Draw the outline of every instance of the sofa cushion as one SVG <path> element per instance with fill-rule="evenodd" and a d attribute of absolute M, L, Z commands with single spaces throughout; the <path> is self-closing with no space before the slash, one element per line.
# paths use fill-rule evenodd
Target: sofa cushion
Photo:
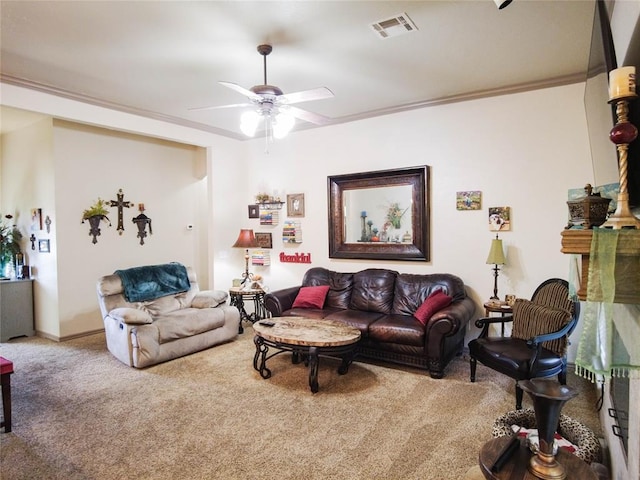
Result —
<path fill-rule="evenodd" d="M 324 305 L 326 297 L 330 287 L 327 285 L 315 286 L 301 287 L 293 303 L 292 308 L 311 308 L 322 309 Z"/>
<path fill-rule="evenodd" d="M 223 309 L 211 308 L 203 309 L 189 308 L 185 308 L 157 318 L 154 321 L 152 326 L 156 326 L 158 333 L 158 339 L 160 344 L 195 335 L 224 326 L 225 321 L 225 317 Z M 145 328 L 146 325 L 137 328 Z"/>
<path fill-rule="evenodd" d="M 196 308 L 212 308 L 217 306 L 227 301 L 228 296 L 228 292 L 220 290 L 207 290 L 198 292 L 191 303 L 191 307 Z"/>
<path fill-rule="evenodd" d="M 353 284 L 353 273 L 347 273 L 336 272 L 320 267 L 315 267 L 308 270 L 305 275 L 302 282 L 302 286 L 306 286 L 329 285 L 330 288 L 328 292 L 324 307 L 328 308 L 347 309 L 349 306 Z"/>
<path fill-rule="evenodd" d="M 324 317 L 329 320 L 339 321 L 347 325 L 360 329 L 363 339 L 367 336 L 371 325 L 378 321 L 380 319 L 384 317 L 384 314 L 375 312 L 352 310 L 339 310 Z"/>
<path fill-rule="evenodd" d="M 398 274 L 395 284 L 394 302 L 393 304 L 392 313 L 396 314 L 413 315 L 422 304 L 426 298 L 434 292 L 440 290 L 452 297 L 453 301 L 461 300 L 466 297 L 466 293 L 463 281 L 459 277 L 449 274 L 439 274 L 432 274 L 423 275 L 413 274 Z"/>
<path fill-rule="evenodd" d="M 424 346 L 425 340 L 425 328 L 412 316 L 390 314 L 383 316 L 369 326 L 369 337 L 374 340 L 387 343 L 395 343 L 420 347 Z"/>
<path fill-rule="evenodd" d="M 513 316 L 512 337 L 524 340 L 528 340 L 535 336 L 560 330 L 563 327 L 571 320 L 571 313 L 565 310 L 548 307 L 523 299 L 517 299 L 513 306 Z M 557 354 L 564 354 L 567 344 L 567 336 L 561 337 L 563 338 L 545 342 L 541 345 Z"/>
<path fill-rule="evenodd" d="M 149 313 L 154 318 L 188 307 L 191 303 L 186 303 L 186 297 L 184 292 L 179 294 L 166 296 L 157 298 L 153 300 L 142 302 L 136 302 L 130 305 L 135 305 L 139 308 Z"/>
<path fill-rule="evenodd" d="M 354 280 L 349 309 L 356 310 L 382 313 L 386 314 L 390 313 L 393 304 L 395 283 L 397 272 L 384 269 L 367 269 L 354 274 L 353 279 Z"/>
<path fill-rule="evenodd" d="M 321 309 L 309 308 L 293 308 L 282 312 L 281 316 L 292 316 L 309 318 L 318 319 L 324 318 L 338 309 L 329 309 L 325 308 Z"/>
<path fill-rule="evenodd" d="M 428 322 L 431 317 L 438 311 L 448 306 L 452 303 L 452 297 L 448 295 L 440 290 L 437 290 L 430 295 L 415 312 L 414 315 L 424 326 Z"/>

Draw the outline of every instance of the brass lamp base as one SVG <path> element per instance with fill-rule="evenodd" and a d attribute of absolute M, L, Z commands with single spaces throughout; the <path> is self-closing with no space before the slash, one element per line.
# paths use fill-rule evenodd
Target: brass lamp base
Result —
<path fill-rule="evenodd" d="M 628 192 L 620 192 L 618 195 L 616 212 L 610 216 L 606 222 L 601 225 L 601 228 L 611 228 L 615 229 L 630 228 L 640 229 L 640 221 L 631 212 L 629 206 L 629 196 Z"/>
<path fill-rule="evenodd" d="M 537 454 L 531 457 L 528 470 L 538 478 L 546 480 L 562 480 L 566 478 L 566 471 L 563 465 L 557 462 L 554 455 L 548 455 L 538 450 Z"/>

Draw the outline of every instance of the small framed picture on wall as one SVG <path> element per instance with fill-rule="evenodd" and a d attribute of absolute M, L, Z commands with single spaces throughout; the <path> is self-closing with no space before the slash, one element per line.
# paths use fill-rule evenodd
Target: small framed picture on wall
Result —
<path fill-rule="evenodd" d="M 481 191 L 461 191 L 456 193 L 456 206 L 457 210 L 481 210 Z"/>
<path fill-rule="evenodd" d="M 305 213 L 304 194 L 300 193 L 301 194 L 287 194 L 287 216 L 292 217 L 304 217 Z"/>
<path fill-rule="evenodd" d="M 248 205 L 248 218 L 259 218 L 259 206 L 255 204 L 253 205 Z"/>
<path fill-rule="evenodd" d="M 267 232 L 268 233 L 264 233 L 256 232 L 255 234 L 255 238 L 260 248 L 272 249 L 272 234 Z"/>
<path fill-rule="evenodd" d="M 490 231 L 510 231 L 511 229 L 510 207 L 489 207 L 489 227 Z"/>
<path fill-rule="evenodd" d="M 48 239 L 41 239 L 39 240 L 38 241 L 38 246 L 39 252 L 44 253 L 49 253 L 50 251 L 50 240 Z"/>

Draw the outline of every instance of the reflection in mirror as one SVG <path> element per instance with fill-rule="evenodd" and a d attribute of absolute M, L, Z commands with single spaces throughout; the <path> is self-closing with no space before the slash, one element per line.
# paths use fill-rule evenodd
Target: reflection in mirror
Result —
<path fill-rule="evenodd" d="M 406 185 L 396 186 L 345 190 L 343 196 L 345 224 L 345 243 L 366 242 L 378 242 L 407 243 L 411 242 L 413 229 L 412 220 L 412 185 Z"/>

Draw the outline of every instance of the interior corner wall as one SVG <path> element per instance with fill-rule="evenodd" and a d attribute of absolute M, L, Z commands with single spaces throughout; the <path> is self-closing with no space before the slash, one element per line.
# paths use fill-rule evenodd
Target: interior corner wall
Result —
<path fill-rule="evenodd" d="M 39 252 L 39 240 L 46 240 L 51 238 L 46 229 L 45 219 L 55 210 L 55 176 L 52 151 L 52 119 L 46 118 L 29 125 L 2 135 L 2 181 L 0 190 L 2 199 L 2 214 L 10 213 L 14 216 L 16 224 L 23 235 L 21 246 L 25 256 L 25 264 L 31 266 L 31 274 L 34 279 L 33 285 L 35 329 L 53 337 L 59 336 L 59 320 L 57 304 L 58 289 L 57 272 L 57 259 L 54 253 Z M 42 223 L 31 215 L 32 209 L 40 209 Z M 32 235 L 35 240 L 33 244 L 28 238 Z"/>
<path fill-rule="evenodd" d="M 54 120 L 53 145 L 56 184 L 54 225 L 57 226 L 52 247 L 58 257 L 58 305 L 60 320 L 60 339 L 103 328 L 96 295 L 96 282 L 100 276 L 112 273 L 118 269 L 177 261 L 206 273 L 206 257 L 198 253 L 203 242 L 198 233 L 207 230 L 203 222 L 202 208 L 207 205 L 206 178 L 202 176 L 202 148 L 64 121 Z M 110 207 L 110 224 L 102 222 L 100 235 L 93 244 L 88 222 L 82 223 L 82 212 L 100 198 L 107 201 L 116 200 L 120 188 L 131 206 L 123 209 L 123 231 L 118 231 L 118 208 Z M 139 214 L 138 205 L 144 203 L 145 213 L 151 220 L 152 234 L 146 237 L 141 245 L 136 224 L 131 220 Z M 187 225 L 194 225 L 192 230 L 187 230 Z"/>
<path fill-rule="evenodd" d="M 295 133 L 270 145 L 268 156 L 264 152 L 264 138 L 251 141 L 246 181 L 247 195 L 245 202 L 232 206 L 246 228 L 259 232 L 271 232 L 273 237 L 270 267 L 253 267 L 253 272 L 263 274 L 270 289 L 297 285 L 308 267 L 321 266 L 340 271 L 355 271 L 370 267 L 389 268 L 408 273 L 452 273 L 462 277 L 478 307 L 477 314 L 484 313 L 480 306 L 492 295 L 493 277 L 491 266 L 485 264 L 493 234 L 488 228 L 488 207 L 511 206 L 511 231 L 501 232 L 507 261 L 498 278 L 499 295 L 512 294 L 528 299 L 538 284 L 550 277 L 569 278 L 570 257 L 561 253 L 561 233 L 568 220 L 567 199 L 568 188 L 579 188 L 594 181 L 583 100 L 584 83 L 565 86 L 431 107 Z M 346 260 L 328 258 L 327 177 L 332 175 L 425 165 L 431 165 L 430 212 L 431 261 L 425 262 Z M 261 226 L 258 219 L 247 219 L 246 206 L 259 191 L 287 198 L 286 194 L 301 193 L 305 194 L 305 217 L 301 219 L 303 243 L 293 246 L 282 243 L 282 221 L 286 219 L 286 206 L 278 226 Z M 456 191 L 481 190 L 483 209 L 476 211 L 456 211 Z M 278 258 L 280 253 L 310 253 L 312 264 L 281 263 Z M 239 255 L 233 258 L 240 268 L 242 260 Z"/>

